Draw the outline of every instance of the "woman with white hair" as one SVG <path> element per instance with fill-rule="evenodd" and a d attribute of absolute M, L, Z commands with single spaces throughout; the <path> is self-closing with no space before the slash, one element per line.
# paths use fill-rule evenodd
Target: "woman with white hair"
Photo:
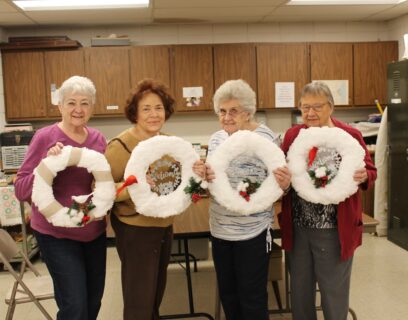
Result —
<path fill-rule="evenodd" d="M 246 216 L 230 211 L 212 199 L 210 206 L 210 226 L 212 238 L 212 250 L 221 302 L 227 320 L 239 319 L 244 320 L 268 320 L 268 305 L 267 282 L 269 259 L 268 244 L 272 243 L 271 228 L 273 220 L 273 208 Z M 218 116 L 222 129 L 211 136 L 208 151 L 210 156 L 231 135 L 240 130 L 250 130 L 276 143 L 276 135 L 267 126 L 258 124 L 253 118 L 256 111 L 256 95 L 249 85 L 243 80 L 230 80 L 221 85 L 216 92 L 213 99 L 215 112 Z M 263 162 L 257 158 L 244 155 L 240 155 L 230 163 L 226 173 L 233 188 L 244 179 L 250 177 L 260 182 L 266 179 L 268 170 Z M 280 176 L 275 175 L 280 187 L 284 190 L 290 186 L 290 177 L 287 168 L 280 168 Z M 215 177 L 214 172 L 207 163 L 207 179 L 210 183 Z"/>
<path fill-rule="evenodd" d="M 105 220 L 91 221 L 81 228 L 74 228 L 56 227 L 49 223 L 34 204 L 32 204 L 31 226 L 40 248 L 41 253 L 53 280 L 55 297 L 59 310 L 57 314 L 57 320 L 96 320 L 99 311 L 104 290 L 106 262 L 106 236 L 105 232 L 106 224 Z M 104 154 L 106 146 L 106 140 L 100 132 L 87 126 L 89 120 L 93 110 L 96 90 L 91 80 L 85 77 L 73 76 L 65 81 L 59 90 L 59 103 L 58 107 L 62 117 L 61 121 L 38 130 L 32 140 L 23 163 L 17 174 L 15 185 L 16 196 L 19 200 L 31 202 L 34 177 L 33 172 L 43 158 L 61 153 L 62 148 L 67 145 L 80 148 L 85 147 Z M 92 190 L 93 175 L 84 168 L 75 167 L 71 166 L 59 172 L 54 179 L 52 186 L 54 195 L 57 201 L 64 206 L 69 207 L 72 201 L 71 196 L 89 194 Z"/>

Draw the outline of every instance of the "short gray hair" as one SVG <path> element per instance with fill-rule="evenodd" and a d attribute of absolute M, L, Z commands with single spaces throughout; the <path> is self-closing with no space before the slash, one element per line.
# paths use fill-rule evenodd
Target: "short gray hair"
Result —
<path fill-rule="evenodd" d="M 216 91 L 213 98 L 214 107 L 214 111 L 218 114 L 220 109 L 220 105 L 224 102 L 234 99 L 238 100 L 241 108 L 250 113 L 251 117 L 255 114 L 256 110 L 256 95 L 248 83 L 241 79 L 236 80 L 231 80 L 227 81 L 220 86 Z"/>
<path fill-rule="evenodd" d="M 77 93 L 85 95 L 91 97 L 92 104 L 96 103 L 95 102 L 96 90 L 94 85 L 92 81 L 86 77 L 78 76 L 72 76 L 63 82 L 61 86 L 58 90 L 59 103 L 62 104 L 64 100 L 68 94 L 73 94 Z"/>
<path fill-rule="evenodd" d="M 299 105 L 301 104 L 301 101 L 303 97 L 307 95 L 318 96 L 322 96 L 326 97 L 327 100 L 331 107 L 334 108 L 334 100 L 330 89 L 327 84 L 321 81 L 316 81 L 308 84 L 304 86 L 301 92 L 300 96 Z"/>

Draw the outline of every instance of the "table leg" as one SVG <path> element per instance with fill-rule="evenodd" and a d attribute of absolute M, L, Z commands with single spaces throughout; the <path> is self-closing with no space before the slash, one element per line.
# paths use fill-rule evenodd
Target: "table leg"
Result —
<path fill-rule="evenodd" d="M 206 313 L 195 313 L 194 308 L 193 291 L 191 278 L 190 261 L 189 251 L 188 244 L 188 238 L 184 238 L 184 250 L 186 266 L 185 271 L 186 271 L 187 285 L 188 292 L 189 308 L 189 313 L 187 314 L 182 314 L 168 315 L 160 316 L 160 319 L 175 319 L 199 317 L 204 317 L 211 320 L 215 319 L 210 315 Z"/>

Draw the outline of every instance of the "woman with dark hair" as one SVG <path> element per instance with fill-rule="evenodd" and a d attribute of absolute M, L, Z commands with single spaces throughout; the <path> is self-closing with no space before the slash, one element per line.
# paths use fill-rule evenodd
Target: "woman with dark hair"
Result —
<path fill-rule="evenodd" d="M 166 283 L 166 274 L 170 256 L 173 235 L 172 228 L 173 217 L 163 218 L 157 218 L 144 216 L 135 211 L 135 206 L 126 189 L 119 193 L 112 210 L 111 219 L 112 226 L 115 232 L 117 250 L 122 263 L 122 290 L 124 302 L 123 320 L 144 320 L 159 319 L 159 307 L 163 297 Z M 112 175 L 118 187 L 123 184 L 125 169 L 133 149 L 142 141 L 161 134 L 162 127 L 167 119 L 172 115 L 174 102 L 165 85 L 150 79 L 144 79 L 132 90 L 126 104 L 125 115 L 134 126 L 121 133 L 109 142 L 105 155 L 112 169 Z"/>

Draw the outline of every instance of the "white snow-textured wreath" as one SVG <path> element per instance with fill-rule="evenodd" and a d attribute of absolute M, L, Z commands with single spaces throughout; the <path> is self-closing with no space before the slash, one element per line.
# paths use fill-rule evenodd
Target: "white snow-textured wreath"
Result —
<path fill-rule="evenodd" d="M 292 144 L 287 155 L 288 167 L 292 175 L 291 182 L 293 187 L 301 198 L 313 203 L 318 203 L 326 205 L 331 204 L 337 204 L 356 192 L 358 188 L 358 182 L 354 181 L 353 176 L 355 171 L 365 167 L 364 158 L 365 152 L 360 143 L 344 130 L 335 127 L 331 128 L 327 127 L 311 127 L 307 129 L 301 129 L 297 137 Z M 319 148 L 325 148 L 334 149 L 340 155 L 341 159 L 337 174 L 331 180 L 330 182 L 322 186 L 316 186 L 316 182 L 308 171 L 309 154 L 312 150 L 316 150 Z M 322 177 L 324 167 L 315 170 L 315 175 L 318 179 Z"/>
<path fill-rule="evenodd" d="M 268 139 L 254 132 L 246 130 L 242 130 L 233 134 L 215 150 L 215 151 L 207 160 L 215 174 L 215 178 L 212 183 L 207 184 L 210 192 L 221 205 L 234 212 L 247 215 L 265 210 L 273 204 L 283 193 L 276 180 L 273 173 L 275 169 L 286 165 L 285 157 L 281 149 Z M 247 190 L 249 184 L 244 181 L 238 185 L 238 189 L 233 189 L 230 183 L 226 172 L 230 162 L 238 156 L 243 154 L 259 158 L 267 167 L 268 173 L 267 177 L 260 186 L 255 186 L 256 191 L 248 195 Z"/>
<path fill-rule="evenodd" d="M 199 159 L 198 155 L 194 150 L 192 144 L 178 137 L 170 136 L 156 136 L 139 143 L 132 152 L 124 173 L 124 178 L 126 179 L 131 176 L 137 176 L 138 183 L 127 186 L 131 198 L 135 204 L 136 211 L 143 215 L 153 217 L 164 218 L 182 213 L 191 203 L 191 196 L 183 190 L 189 185 L 189 180 L 192 176 L 197 182 L 201 179 L 193 173 L 192 167 L 195 161 Z M 146 180 L 146 174 L 150 165 L 165 155 L 169 155 L 181 164 L 181 181 L 176 190 L 166 195 L 159 195 L 151 191 L 151 187 Z"/>
<path fill-rule="evenodd" d="M 52 225 L 63 227 L 81 227 L 94 218 L 99 218 L 105 215 L 112 206 L 115 198 L 115 185 L 111 173 L 111 169 L 104 155 L 96 151 L 85 148 L 78 148 L 70 146 L 64 146 L 60 154 L 49 156 L 43 159 L 34 171 L 34 179 L 32 195 L 32 201 Z M 54 197 L 52 187 L 53 180 L 59 171 L 63 170 L 70 166 L 76 166 L 85 168 L 94 176 L 95 182 L 95 190 L 89 195 L 72 196 L 73 203 L 70 208 L 62 206 Z"/>

